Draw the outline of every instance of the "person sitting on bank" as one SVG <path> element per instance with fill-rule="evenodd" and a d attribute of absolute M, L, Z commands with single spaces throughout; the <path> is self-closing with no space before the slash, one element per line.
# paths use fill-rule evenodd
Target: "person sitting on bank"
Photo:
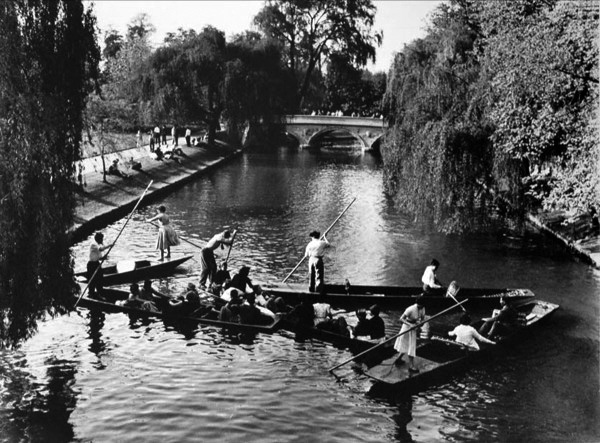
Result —
<path fill-rule="evenodd" d="M 456 342 L 463 344 L 475 350 L 479 350 L 478 342 L 488 343 L 493 345 L 497 343 L 488 339 L 480 334 L 475 328 L 470 325 L 471 319 L 467 313 L 464 313 L 460 319 L 460 324 L 451 331 L 447 332 L 449 336 L 454 336 Z"/>
<path fill-rule="evenodd" d="M 427 295 L 433 294 L 438 292 L 443 288 L 439 280 L 437 279 L 436 272 L 439 267 L 439 262 L 433 258 L 429 266 L 427 266 L 422 276 L 423 290 L 424 294 Z"/>
<path fill-rule="evenodd" d="M 112 163 L 109 167 L 108 173 L 112 175 L 118 176 L 124 178 L 129 178 L 129 175 L 121 171 L 118 166 L 119 161 L 118 159 L 114 159 Z"/>
<path fill-rule="evenodd" d="M 385 337 L 385 324 L 383 320 L 379 315 L 380 313 L 380 307 L 376 304 L 370 307 L 369 310 L 371 317 L 368 321 L 369 327 L 369 334 L 371 339 L 379 339 Z"/>
<path fill-rule="evenodd" d="M 308 263 L 309 273 L 309 291 L 323 293 L 325 289 L 324 282 L 324 268 L 323 257 L 326 249 L 332 246 L 323 235 L 323 239 L 320 239 L 321 236 L 319 231 L 312 231 L 309 235 L 311 241 L 307 244 L 304 257 L 309 259 Z"/>
<path fill-rule="evenodd" d="M 514 325 L 518 319 L 518 312 L 508 303 L 504 297 L 501 297 L 500 301 L 501 309 L 494 309 L 491 317 L 482 319 L 484 323 L 479 329 L 479 333 L 487 337 L 492 337 L 496 335 L 500 335 L 506 333 L 510 327 Z"/>

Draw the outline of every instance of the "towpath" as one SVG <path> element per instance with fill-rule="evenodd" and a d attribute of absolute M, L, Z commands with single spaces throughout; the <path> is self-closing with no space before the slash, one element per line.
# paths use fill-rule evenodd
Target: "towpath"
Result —
<path fill-rule="evenodd" d="M 109 154 L 105 157 L 106 169 L 115 158 L 119 158 L 119 168 L 131 176 L 126 178 L 107 174 L 105 182 L 103 182 L 101 157 L 84 159 L 83 192 L 78 191 L 74 223 L 70 230 L 73 243 L 80 241 L 96 230 L 127 215 L 133 208 L 152 179 L 153 183 L 141 204 L 145 204 L 163 197 L 178 187 L 238 155 L 242 150 L 218 142 L 216 146 L 187 147 L 179 145 L 185 155 L 176 157 L 177 160 L 157 160 L 148 155 L 149 149 L 144 147 Z M 143 166 L 139 171 L 128 169 L 127 164 L 132 158 Z"/>

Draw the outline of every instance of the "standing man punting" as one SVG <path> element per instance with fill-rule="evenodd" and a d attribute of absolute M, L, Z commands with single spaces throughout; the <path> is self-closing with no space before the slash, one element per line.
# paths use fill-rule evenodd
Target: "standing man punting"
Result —
<path fill-rule="evenodd" d="M 306 247 L 305 255 L 309 260 L 308 264 L 309 268 L 309 292 L 324 292 L 324 270 L 323 257 L 326 249 L 331 246 L 324 235 L 322 240 L 320 237 L 320 231 L 313 231 L 309 234 L 311 240 Z"/>

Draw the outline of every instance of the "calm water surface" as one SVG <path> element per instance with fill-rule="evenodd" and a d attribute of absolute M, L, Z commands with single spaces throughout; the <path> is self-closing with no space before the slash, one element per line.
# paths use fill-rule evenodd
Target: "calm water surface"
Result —
<path fill-rule="evenodd" d="M 281 332 L 244 341 L 212 328 L 181 330 L 160 321 L 132 322 L 123 314 L 92 315 L 84 309 L 43 323 L 39 332 L 17 352 L 0 353 L 0 441 L 171 442 L 191 441 L 248 442 L 388 442 L 405 441 L 600 442 L 599 409 L 598 316 L 599 272 L 579 263 L 541 236 L 443 236 L 421 230 L 383 195 L 380 165 L 371 157 L 347 153 L 297 151 L 284 149 L 249 152 L 223 168 L 172 194 L 165 202 L 173 224 L 183 238 L 200 245 L 226 225 L 239 230 L 230 260 L 232 271 L 247 263 L 256 281 L 281 281 L 300 259 L 311 229 L 325 230 L 355 195 L 358 199 L 327 238 L 335 245 L 326 259 L 327 280 L 382 284 L 418 284 L 423 268 L 433 256 L 443 263 L 438 273 L 443 281 L 457 280 L 461 286 L 527 287 L 540 298 L 562 306 L 537 334 L 502 355 L 412 397 L 378 398 L 368 393 L 371 382 L 348 367 L 341 368 L 336 379 L 326 369 L 350 357 L 348 352 L 317 341 L 296 342 L 289 333 Z M 142 221 L 156 211 L 155 204 L 136 213 L 111 254 L 111 260 L 154 257 L 155 229 Z M 193 254 L 180 273 L 155 285 L 164 291 L 179 292 L 191 281 L 198 283 L 198 249 L 184 241 L 172 255 Z M 77 268 L 84 268 L 89 240 L 73 247 Z M 398 312 L 384 313 L 390 332 L 398 330 Z M 117 235 L 124 219 L 104 229 L 109 241 Z M 306 269 L 302 266 L 291 280 L 303 282 Z"/>

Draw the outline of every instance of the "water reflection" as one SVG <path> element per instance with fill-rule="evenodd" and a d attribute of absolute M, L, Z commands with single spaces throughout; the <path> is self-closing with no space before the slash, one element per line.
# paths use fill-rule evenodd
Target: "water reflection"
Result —
<path fill-rule="evenodd" d="M 78 393 L 73 388 L 79 362 L 59 359 L 53 356 L 45 359 L 43 363 L 46 368 L 45 380 L 39 380 L 26 370 L 28 362 L 24 358 L 17 360 L 12 357 L 7 359 L 3 353 L 0 368 L 0 374 L 2 381 L 2 388 L 0 404 L 0 434 L 4 441 L 39 441 L 68 442 L 73 441 L 74 435 L 73 428 L 69 421 L 70 416 L 76 405 Z"/>

